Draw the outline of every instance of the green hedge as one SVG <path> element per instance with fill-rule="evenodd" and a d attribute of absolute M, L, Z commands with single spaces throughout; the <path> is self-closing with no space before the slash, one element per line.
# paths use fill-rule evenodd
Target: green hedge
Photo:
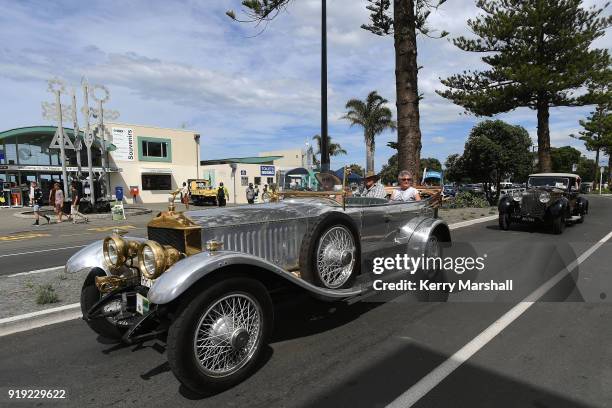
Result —
<path fill-rule="evenodd" d="M 467 191 L 457 193 L 455 197 L 450 199 L 445 203 L 444 207 L 449 208 L 485 208 L 490 206 L 489 202 L 485 198 L 483 194 L 477 194 Z"/>

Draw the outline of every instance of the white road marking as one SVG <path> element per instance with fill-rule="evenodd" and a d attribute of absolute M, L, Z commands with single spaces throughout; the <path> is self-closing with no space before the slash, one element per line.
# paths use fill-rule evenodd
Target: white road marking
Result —
<path fill-rule="evenodd" d="M 31 254 L 47 252 L 63 250 L 69 249 L 80 248 L 87 246 L 89 244 L 85 244 L 83 245 L 69 246 L 67 247 L 53 248 L 41 250 L 31 251 L 27 252 L 15 253 L 0 255 L 0 258 L 7 257 L 23 255 L 27 255 Z"/>
<path fill-rule="evenodd" d="M 587 259 L 606 242 L 612 238 L 612 231 L 587 250 L 569 265 L 535 290 L 524 299 L 507 312 L 454 354 L 389 404 L 387 407 L 396 408 L 407 408 L 411 407 L 461 365 L 487 344 L 509 325 L 524 313 L 538 300 L 566 276 Z"/>
<path fill-rule="evenodd" d="M 57 267 L 53 267 L 35 270 L 24 272 L 17 273 L 9 275 L 0 276 L 0 278 L 6 277 L 6 278 L 36 274 L 55 271 L 60 270 L 64 268 L 63 266 L 55 266 Z"/>
<path fill-rule="evenodd" d="M 490 216 L 478 218 L 471 220 L 464 221 L 455 223 L 449 225 L 449 229 L 452 230 L 464 227 L 473 225 L 479 223 L 490 221 L 498 219 L 498 215 L 492 215 L 494 216 Z"/>
<path fill-rule="evenodd" d="M 82 315 L 79 302 L 67 305 L 41 311 L 0 319 L 0 337 L 53 324 L 75 319 L 80 318 Z"/>

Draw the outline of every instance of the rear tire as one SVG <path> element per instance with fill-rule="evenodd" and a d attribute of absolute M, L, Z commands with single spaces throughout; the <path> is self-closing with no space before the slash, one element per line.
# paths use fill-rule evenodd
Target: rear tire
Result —
<path fill-rule="evenodd" d="M 417 297 L 420 302 L 447 302 L 449 295 L 449 291 L 445 290 L 428 290 L 417 292 Z M 442 251 L 442 242 L 436 234 L 429 237 L 425 251 L 425 257 L 436 257 L 443 258 Z M 445 283 L 446 281 L 443 269 L 437 268 L 433 270 L 423 270 L 421 275 L 423 280 L 427 280 L 433 283 Z"/>
<path fill-rule="evenodd" d="M 335 213 L 330 213 L 319 220 L 309 228 L 302 241 L 299 260 L 300 270 L 304 279 L 318 286 L 330 289 L 339 289 L 351 287 L 355 278 L 359 272 L 360 266 L 360 255 L 359 242 L 355 231 L 347 215 Z"/>
<path fill-rule="evenodd" d="M 256 280 L 239 277 L 235 277 L 218 282 L 200 292 L 195 290 L 184 299 L 175 319 L 170 326 L 167 339 L 168 360 L 173 373 L 181 383 L 196 393 L 203 393 L 219 391 L 232 387 L 247 378 L 254 370 L 271 333 L 273 325 L 273 313 L 272 302 L 266 288 Z"/>

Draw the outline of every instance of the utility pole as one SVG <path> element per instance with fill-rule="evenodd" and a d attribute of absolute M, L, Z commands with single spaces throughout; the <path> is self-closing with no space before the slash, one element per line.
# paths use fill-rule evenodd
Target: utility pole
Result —
<path fill-rule="evenodd" d="M 328 135 L 327 100 L 327 46 L 326 23 L 326 0 L 322 0 L 322 34 L 321 38 L 322 42 L 321 51 L 321 172 L 328 172 L 330 169 L 329 142 Z"/>

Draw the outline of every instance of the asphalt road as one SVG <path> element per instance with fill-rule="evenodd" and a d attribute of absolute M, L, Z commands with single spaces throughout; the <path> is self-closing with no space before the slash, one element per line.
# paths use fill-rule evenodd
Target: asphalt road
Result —
<path fill-rule="evenodd" d="M 163 347 L 155 342 L 129 347 L 101 343 L 82 321 L 72 321 L 0 338 L 0 405 L 7 404 L 7 388 L 53 388 L 66 390 L 68 399 L 44 404 L 61 406 L 242 407 L 286 406 L 291 407 L 380 407 L 392 402 L 511 309 L 529 293 L 544 283 L 612 231 L 612 198 L 591 198 L 591 211 L 584 224 L 568 227 L 562 236 L 552 235 L 524 226 L 507 232 L 499 231 L 495 222 L 479 224 L 453 231 L 453 239 L 464 251 L 487 257 L 486 268 L 477 276 L 479 280 L 514 279 L 515 290 L 510 293 L 483 294 L 463 293 L 452 294 L 448 303 L 420 303 L 396 301 L 382 304 L 366 302 L 324 313 L 307 313 L 312 303 L 300 304 L 282 312 L 272 342 L 266 351 L 266 361 L 252 377 L 227 392 L 204 397 L 192 394 L 178 383 L 169 370 Z M 458 368 L 440 381 L 413 406 L 420 407 L 608 407 L 612 398 L 612 343 L 608 342 L 612 335 L 612 281 L 610 274 L 612 243 L 608 241 L 544 295 L 545 302 L 535 303 Z M 22 400 L 16 406 L 26 406 Z"/>

